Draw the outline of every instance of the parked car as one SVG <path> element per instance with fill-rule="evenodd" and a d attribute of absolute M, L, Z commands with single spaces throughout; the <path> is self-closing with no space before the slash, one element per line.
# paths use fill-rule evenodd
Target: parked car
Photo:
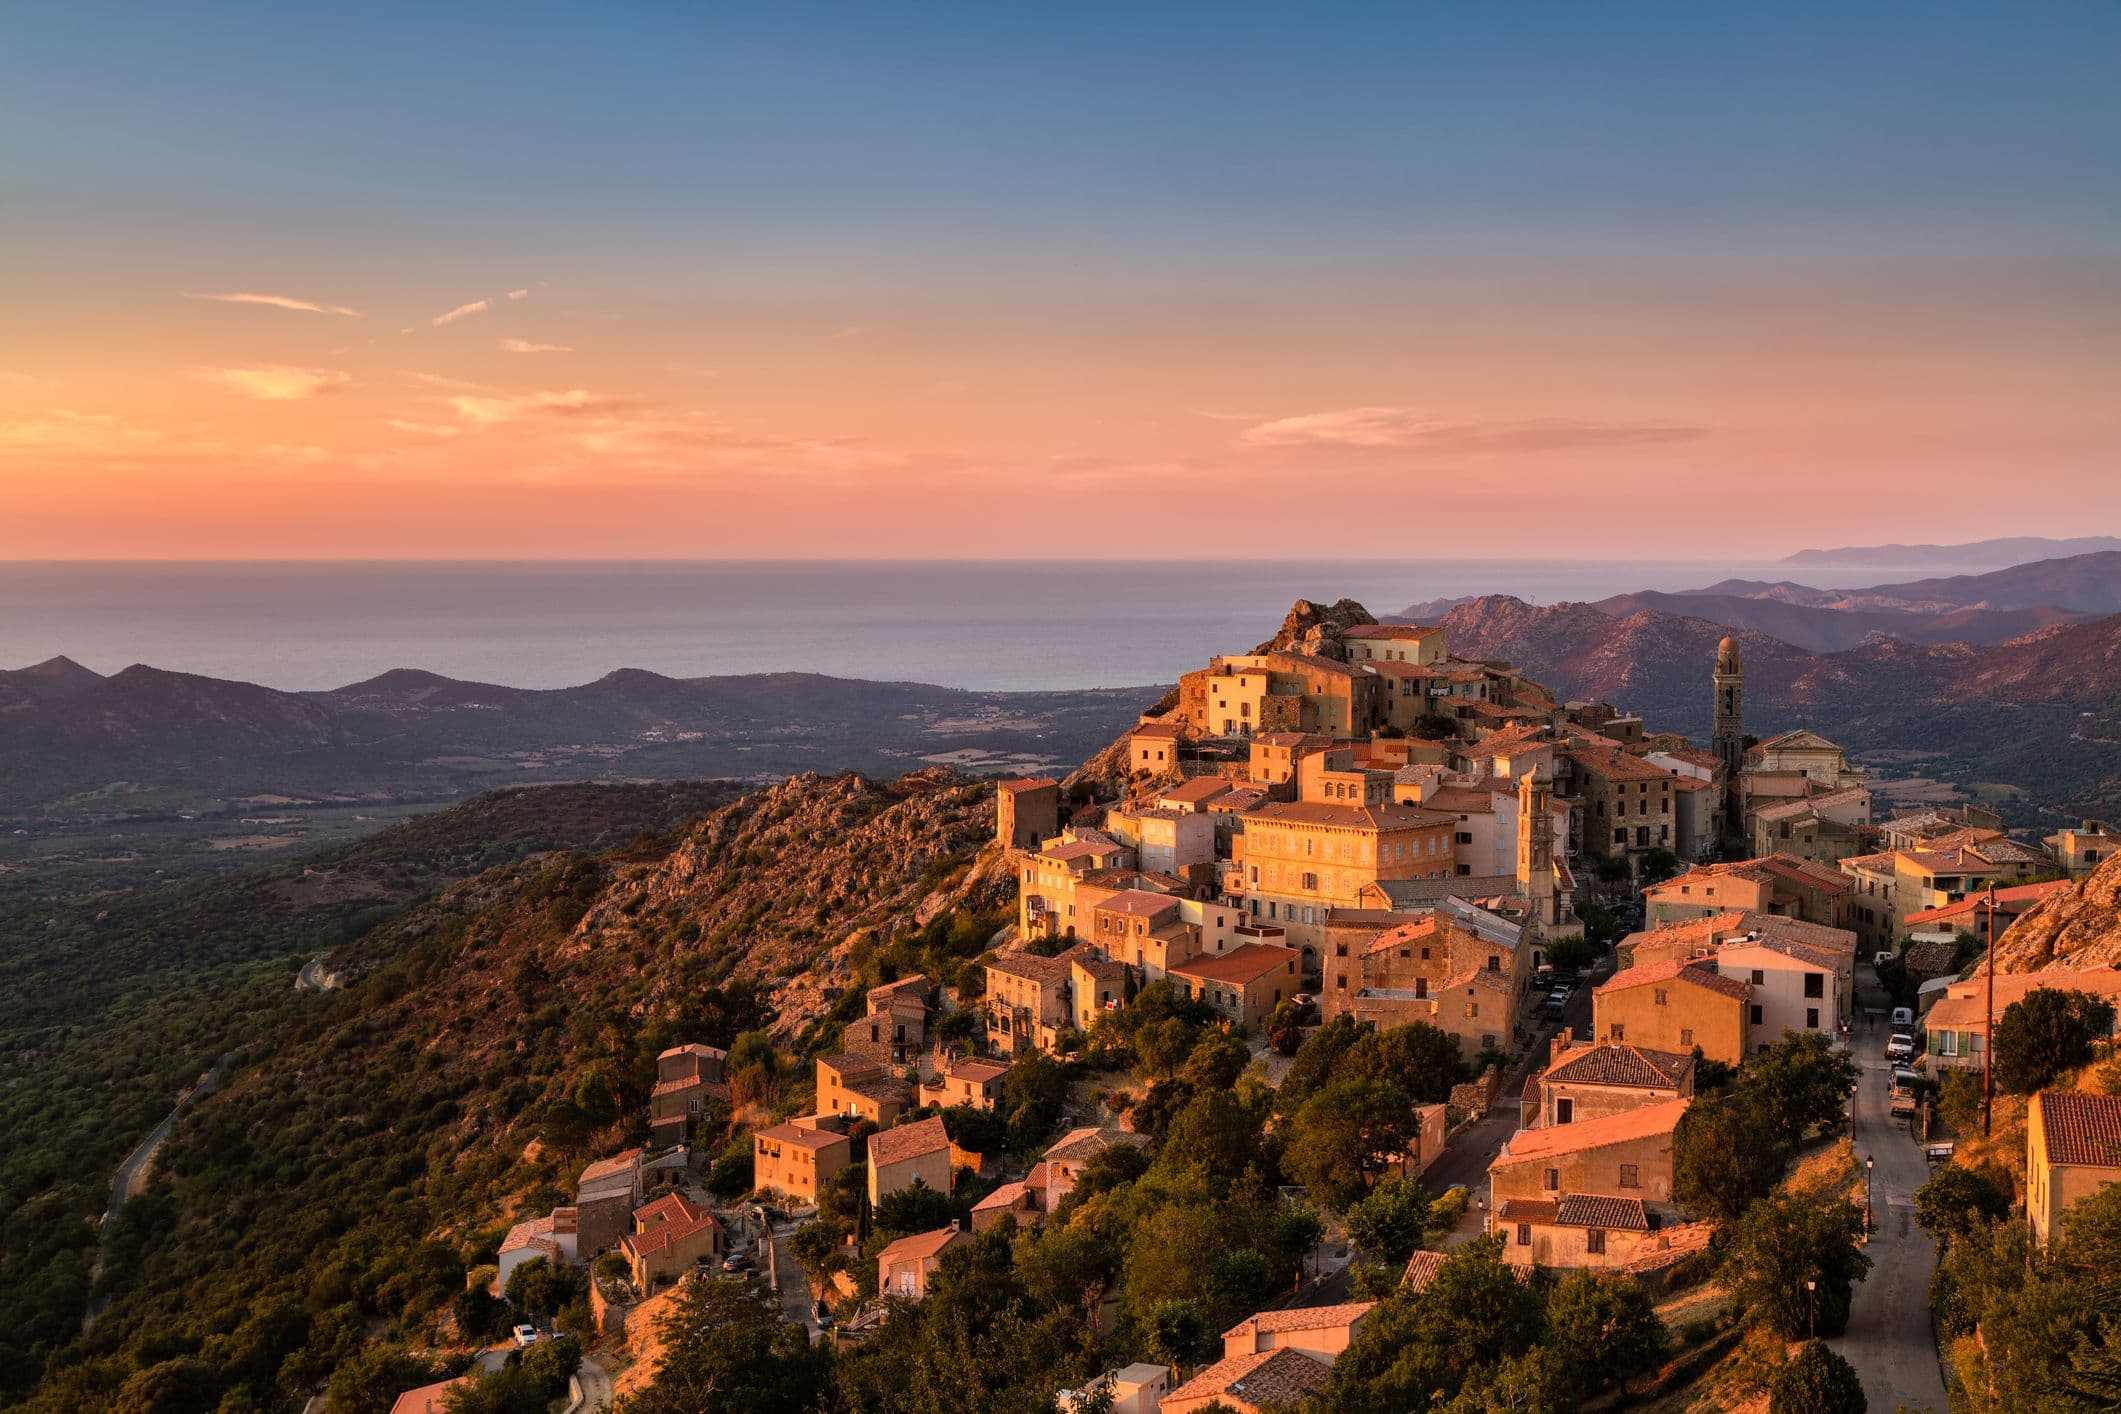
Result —
<path fill-rule="evenodd" d="M 1891 1024 L 1894 1028 L 1912 1028 L 1914 1021 L 1914 1014 L 1911 1008 L 1903 1006 L 1893 1008 L 1890 1018 Z"/>
<path fill-rule="evenodd" d="M 1885 1055 L 1889 1060 L 1896 1061 L 1911 1059 L 1914 1055 L 1915 1047 L 1913 1037 L 1905 1033 L 1895 1033 L 1889 1040 L 1885 1049 Z"/>
<path fill-rule="evenodd" d="M 820 1300 L 815 1303 L 815 1316 L 817 1325 L 823 1330 L 831 1330 L 834 1324 L 834 1318 L 830 1310 L 824 1301 Z"/>
<path fill-rule="evenodd" d="M 539 1338 L 539 1334 L 535 1326 L 527 1323 L 514 1326 L 512 1330 L 512 1337 L 515 1345 L 519 1347 L 527 1347 L 536 1343 Z"/>
<path fill-rule="evenodd" d="M 1874 968 L 1883 968 L 1891 964 L 1896 956 L 1892 950 L 1881 950 L 1874 953 Z"/>
<path fill-rule="evenodd" d="M 733 1252 L 722 1262 L 722 1270 L 726 1273 L 739 1273 L 749 1270 L 753 1264 L 751 1256 L 745 1252 Z"/>

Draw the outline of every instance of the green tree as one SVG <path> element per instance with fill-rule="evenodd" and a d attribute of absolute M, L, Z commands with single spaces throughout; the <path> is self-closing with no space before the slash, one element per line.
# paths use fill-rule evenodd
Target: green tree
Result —
<path fill-rule="evenodd" d="M 1395 1414 L 1449 1405 L 1473 1376 L 1478 1397 L 1487 1399 L 1494 1385 L 1480 1372 L 1532 1351 L 1544 1335 L 1545 1309 L 1537 1288 L 1503 1260 L 1500 1239 L 1484 1236 L 1455 1251 L 1443 1262 L 1427 1288 L 1417 1294 L 1402 1287 L 1372 1308 L 1355 1340 L 1334 1363 L 1322 1405 L 1338 1414 Z M 1534 1371 L 1516 1371 L 1510 1384 L 1521 1386 Z M 1535 1403 L 1518 1407 L 1544 1411 L 1548 1408 Z M 1489 1404 L 1472 1404 L 1468 1408 L 1485 1411 Z"/>
<path fill-rule="evenodd" d="M 1455 1398 L 1443 1407 L 1443 1414 L 1569 1414 L 1578 1407 L 1580 1387 L 1574 1382 L 1565 1356 L 1553 1347 L 1537 1347 L 1473 1372 Z"/>
<path fill-rule="evenodd" d="M 929 1188 L 923 1180 L 916 1178 L 909 1186 L 886 1194 L 876 1204 L 873 1221 L 876 1232 L 902 1236 L 931 1232 L 946 1226 L 953 1216 L 960 1216 L 957 1206 L 949 1194 Z"/>
<path fill-rule="evenodd" d="M 1952 1165 L 1941 1169 L 1914 1193 L 1916 1219 L 1929 1234 L 1940 1240 L 1957 1240 L 1978 1229 L 1984 1229 L 2010 1215 L 2014 1200 L 2007 1177 L 2000 1177 L 1994 1169 Z"/>
<path fill-rule="evenodd" d="M 2038 988 L 2007 1008 L 1996 1022 L 1991 1060 L 1992 1079 L 1998 1088 L 2008 1093 L 2030 1094 L 2051 1084 L 2058 1075 L 2090 1062 L 2095 1041 L 2111 1033 L 2116 1011 L 2111 1003 L 2084 991 Z"/>
<path fill-rule="evenodd" d="M 555 1394 L 522 1362 L 514 1362 L 482 1374 L 451 1389 L 443 1398 L 442 1407 L 449 1414 L 546 1414 Z"/>
<path fill-rule="evenodd" d="M 1173 1016 L 1141 1026 L 1135 1033 L 1132 1044 L 1137 1060 L 1137 1072 L 1145 1079 L 1173 1077 L 1192 1051 L 1198 1028 L 1179 1017 Z"/>
<path fill-rule="evenodd" d="M 761 1414 L 802 1414 L 821 1402 L 828 1358 L 823 1347 L 812 1347 L 804 1330 L 782 1319 L 777 1296 L 759 1283 L 738 1279 L 715 1278 L 686 1283 L 660 1327 L 662 1353 L 650 1387 L 619 1402 L 616 1414 L 689 1414 L 709 1410 L 743 1410 Z"/>
<path fill-rule="evenodd" d="M 1250 1049 L 1236 1036 L 1220 1030 L 1208 1029 L 1201 1032 L 1180 1069 L 1179 1078 L 1197 1090 L 1227 1090 L 1249 1066 L 1252 1060 Z"/>
<path fill-rule="evenodd" d="M 1196 1166 L 1213 1179 L 1227 1181 L 1262 1165 L 1262 1118 L 1238 1093 L 1226 1088 L 1211 1088 L 1195 1094 L 1171 1123 L 1157 1155 L 1157 1164 L 1170 1170 Z"/>
<path fill-rule="evenodd" d="M 1674 1137 L 1674 1199 L 1693 1216 L 1726 1225 L 1737 1221 L 1754 1201 L 1771 1190 L 1781 1175 L 1784 1158 L 1768 1129 L 1752 1106 L 1736 1098 L 1697 1099 L 1680 1118 Z"/>
<path fill-rule="evenodd" d="M 1355 1021 L 1350 1014 L 1343 1012 L 1324 1024 L 1302 1042 L 1277 1092 L 1278 1106 L 1283 1114 L 1294 1114 L 1311 1095 L 1331 1081 L 1342 1058 L 1371 1027 Z"/>
<path fill-rule="evenodd" d="M 506 1299 L 516 1307 L 534 1316 L 550 1318 L 582 1293 L 581 1273 L 570 1267 L 554 1267 L 546 1257 L 536 1257 L 522 1263 L 512 1271 L 505 1288 Z"/>
<path fill-rule="evenodd" d="M 1848 1098 L 1854 1091 L 1858 1075 L 1855 1062 L 1845 1051 L 1837 1050 L 1824 1032 L 1786 1032 L 1765 1051 L 1748 1059 L 1739 1075 L 1738 1094 L 1750 1103 L 1782 1145 L 1794 1148 L 1816 1127 L 1832 1128 L 1845 1118 Z"/>
<path fill-rule="evenodd" d="M 1671 850 L 1663 848 L 1652 848 L 1642 857 L 1641 882 L 1645 888 L 1676 876 L 1680 870 L 1680 861 Z"/>
<path fill-rule="evenodd" d="M 1857 1373 L 1848 1361 L 1816 1339 L 1807 1340 L 1795 1356 L 1778 1370 L 1770 1386 L 1769 1414 L 1865 1414 L 1867 1403 Z"/>
<path fill-rule="evenodd" d="M 365 1346 L 334 1368 L 326 1391 L 331 1414 L 387 1414 L 402 1392 L 436 1381 L 439 1372 L 429 1363 L 416 1359 L 395 1348 L 381 1344 Z"/>
<path fill-rule="evenodd" d="M 1610 891 L 1618 893 L 1634 879 L 1634 867 L 1626 855 L 1607 855 L 1599 859 L 1593 871 L 1594 877 Z"/>
<path fill-rule="evenodd" d="M 1783 1339 L 1839 1334 L 1847 1324 L 1853 1285 L 1872 1265 L 1859 1246 L 1861 1211 L 1846 1201 L 1814 1202 L 1779 1193 L 1756 1201 L 1734 1229 L 1723 1269 L 1736 1309 L 1748 1311 Z"/>
<path fill-rule="evenodd" d="M 1359 1036 L 1336 1063 L 1332 1073 L 1335 1080 L 1370 1078 L 1390 1081 L 1415 1102 L 1440 1103 L 1448 1099 L 1452 1087 L 1467 1078 L 1469 1072 L 1456 1039 L 1430 1023 L 1418 1021 L 1381 1031 L 1370 1030 Z"/>
<path fill-rule="evenodd" d="M 1340 1080 L 1315 1094 L 1291 1122 L 1282 1160 L 1284 1171 L 1295 1181 L 1305 1185 L 1316 1202 L 1342 1212 L 1369 1192 L 1380 1175 L 1400 1160 L 1417 1135 L 1412 1103 L 1398 1086 L 1382 1080 Z"/>
<path fill-rule="evenodd" d="M 202 1414 L 213 1409 L 221 1397 L 219 1376 L 211 1364 L 197 1359 L 171 1359 L 140 1370 L 128 1378 L 119 1391 L 114 1406 L 115 1414 Z"/>
<path fill-rule="evenodd" d="M 1547 1342 L 1563 1356 L 1573 1388 L 1587 1393 L 1617 1384 L 1624 1394 L 1630 1380 L 1656 1370 L 1664 1355 L 1668 1336 L 1645 1286 L 1633 1277 L 1578 1271 L 1557 1284 L 1547 1298 Z"/>
<path fill-rule="evenodd" d="M 1356 1249 L 1379 1264 L 1396 1269 L 1404 1266 L 1425 1232 L 1431 1208 L 1430 1197 L 1419 1180 L 1402 1174 L 1383 1177 L 1371 1192 L 1348 1209 L 1345 1220 L 1347 1234 Z"/>

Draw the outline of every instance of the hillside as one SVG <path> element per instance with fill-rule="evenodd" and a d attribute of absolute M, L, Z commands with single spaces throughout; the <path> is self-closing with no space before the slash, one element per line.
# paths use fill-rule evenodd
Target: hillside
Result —
<path fill-rule="evenodd" d="M 110 1307 L 90 1339 L 63 1353 L 33 1408 L 103 1408 L 111 1378 L 172 1348 L 218 1350 L 258 1312 L 315 1306 L 320 1283 L 372 1313 L 433 1312 L 463 1287 L 462 1266 L 436 1267 L 428 1241 L 489 1250 L 511 1197 L 556 1192 L 594 1151 L 609 1152 L 639 1121 L 658 1050 L 678 1038 L 728 1045 L 740 1031 L 768 1025 L 783 1037 L 826 1019 L 859 968 L 933 919 L 984 920 L 952 931 L 972 957 L 984 947 L 1010 883 L 992 867 L 992 787 L 931 770 L 882 785 L 856 776 L 798 778 L 711 811 L 679 830 L 614 849 L 550 851 L 500 865 L 353 936 L 331 954 L 343 990 L 288 998 L 281 1021 L 246 1051 L 221 1091 L 188 1112 L 158 1164 L 163 1182 L 126 1209 L 116 1241 Z M 8 1370 L 35 1372 L 48 1345 L 10 1313 Z M 314 1344 L 322 1370 L 335 1360 L 323 1318 L 299 1323 L 286 1354 Z M 36 1286 L 10 1257 L 9 1289 Z"/>
<path fill-rule="evenodd" d="M 1596 601 L 1593 606 L 1617 618 L 1648 610 L 1698 617 L 1728 627 L 1750 629 L 1811 652 L 1836 652 L 1854 648 L 1876 633 L 1918 644 L 1961 642 L 1991 644 L 2055 625 L 2086 621 L 2096 614 L 2042 607 L 2006 609 L 1964 608 L 1935 614 L 1898 609 L 1821 606 L 1787 602 L 1784 598 L 1691 592 L 1678 594 L 1643 591 Z"/>
<path fill-rule="evenodd" d="M 2109 536 L 2058 538 L 2028 536 L 1998 538 L 1954 545 L 1904 544 L 1802 550 L 1784 558 L 1782 564 L 1813 567 L 1901 565 L 1956 570 L 2016 565 L 2039 559 L 2121 550 L 2121 539 Z"/>
<path fill-rule="evenodd" d="M 321 999 L 295 993 L 292 980 L 304 960 L 370 934 L 456 880 L 556 848 L 606 849 L 647 832 L 665 831 L 730 799 L 730 790 L 717 782 L 667 785 L 561 786 L 498 792 L 388 828 L 353 844 L 282 863 L 254 865 L 223 876 L 92 899 L 0 909 L 0 1355 L 0 1403 L 41 1365 L 44 1352 L 76 1334 L 89 1293 L 88 1272 L 111 1173 L 128 1150 L 168 1112 L 174 1096 L 228 1049 L 271 1033 L 285 1016 L 314 1016 Z"/>

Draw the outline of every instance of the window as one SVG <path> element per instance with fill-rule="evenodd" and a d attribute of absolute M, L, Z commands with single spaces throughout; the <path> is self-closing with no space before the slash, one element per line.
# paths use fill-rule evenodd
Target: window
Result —
<path fill-rule="evenodd" d="M 1823 998 L 1823 973 L 1806 973 L 1804 980 L 1804 995 L 1809 998 Z"/>
<path fill-rule="evenodd" d="M 1543 1174 L 1543 1188 L 1547 1191 L 1558 1191 L 1559 1183 L 1558 1169 L 1552 1168 L 1546 1168 Z"/>
<path fill-rule="evenodd" d="M 1554 1123 L 1559 1124 L 1566 1124 L 1573 1121 L 1573 1099 L 1566 1097 L 1556 1098 L 1554 1112 Z"/>
<path fill-rule="evenodd" d="M 1681 1046 L 1690 1048 L 1693 1044 L 1693 1032 L 1691 1028 L 1682 1028 L 1680 1032 Z"/>
<path fill-rule="evenodd" d="M 1807 1029 L 1814 1030 L 1819 1030 L 1819 1008 L 1807 1008 Z"/>
<path fill-rule="evenodd" d="M 1654 990 L 1654 1004 L 1661 1007 L 1667 1005 L 1668 1001 L 1668 993 L 1666 988 L 1658 988 Z"/>
<path fill-rule="evenodd" d="M 1517 1243 L 1522 1246 L 1529 1246 L 1531 1242 L 1531 1225 L 1527 1223 L 1520 1223 L 1517 1227 Z"/>
<path fill-rule="evenodd" d="M 1754 986 L 1764 985 L 1764 971 L 1761 969 L 1753 969 L 1750 974 L 1750 980 Z"/>
<path fill-rule="evenodd" d="M 1638 1164 L 1624 1163 L 1619 1166 L 1618 1186 L 1623 1189 L 1640 1188 Z"/>
<path fill-rule="evenodd" d="M 1755 1004 L 1750 1007 L 1750 1024 L 1757 1026 L 1763 1024 L 1763 1006 Z"/>
<path fill-rule="evenodd" d="M 1617 1022 L 1609 1023 L 1609 1039 L 1613 1041 L 1623 1041 L 1625 1036 L 1624 1024 Z"/>
<path fill-rule="evenodd" d="M 1606 1249 L 1605 1242 L 1606 1234 L 1603 1229 L 1587 1229 L 1585 1234 L 1586 1250 L 1587 1255 L 1603 1255 Z"/>
<path fill-rule="evenodd" d="M 1424 977 L 1417 977 L 1415 981 L 1415 991 L 1417 999 L 1426 999 L 1428 995 L 1428 980 Z"/>

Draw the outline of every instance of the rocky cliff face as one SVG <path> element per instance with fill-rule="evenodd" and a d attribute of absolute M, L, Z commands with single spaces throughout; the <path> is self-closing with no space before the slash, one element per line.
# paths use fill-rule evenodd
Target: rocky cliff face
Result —
<path fill-rule="evenodd" d="M 2055 966 L 2079 969 L 2109 968 L 2121 963 L 2121 855 L 2116 855 L 2071 887 L 2048 898 L 2014 922 L 1997 943 L 1997 964 L 2001 971 L 2020 972 Z"/>

